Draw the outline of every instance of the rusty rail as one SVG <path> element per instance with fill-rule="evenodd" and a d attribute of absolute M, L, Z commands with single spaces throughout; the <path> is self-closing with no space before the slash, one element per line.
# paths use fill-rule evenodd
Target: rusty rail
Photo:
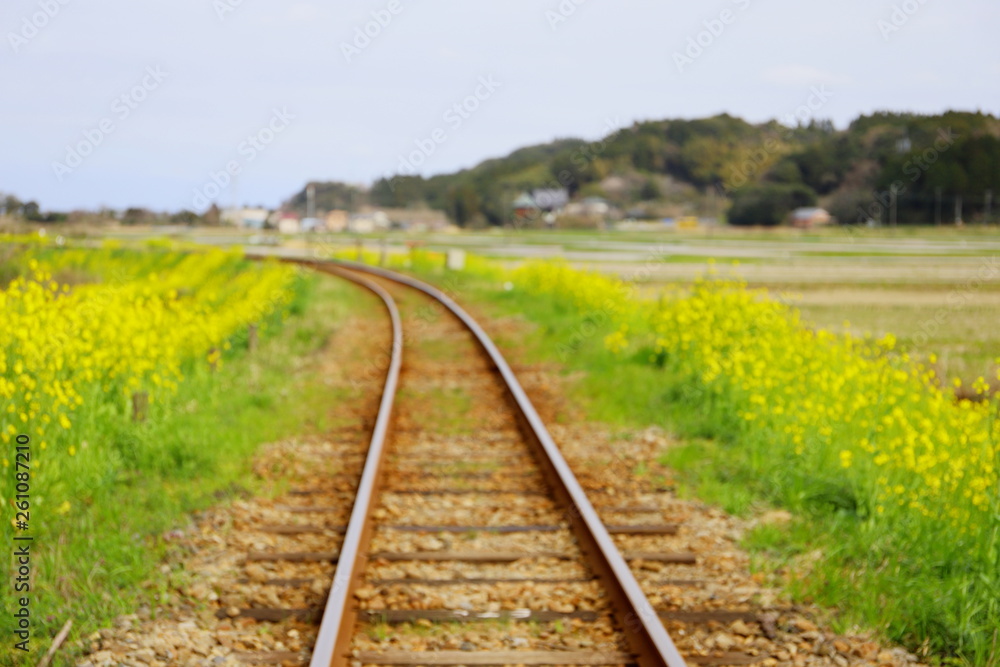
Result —
<path fill-rule="evenodd" d="M 363 567 L 371 530 L 370 509 L 377 487 L 384 451 L 384 441 L 399 371 L 402 335 L 397 311 L 390 295 L 377 285 L 358 276 L 355 272 L 366 273 L 416 289 L 441 303 L 469 329 L 504 381 L 510 399 L 517 412 L 523 433 L 535 447 L 537 457 L 552 489 L 569 510 L 568 517 L 581 548 L 608 590 L 631 650 L 642 667 L 682 667 L 686 665 L 590 501 L 501 352 L 477 322 L 443 291 L 411 277 L 378 268 L 350 262 L 285 259 L 344 277 L 370 289 L 383 299 L 392 316 L 394 335 L 392 362 L 382 400 L 384 411 L 380 412 L 335 577 L 311 663 L 312 667 L 347 664 L 349 647 L 355 619 L 351 597 Z"/>
<path fill-rule="evenodd" d="M 347 664 L 346 647 L 349 646 L 357 615 L 351 599 L 362 574 L 371 538 L 373 504 L 377 496 L 385 454 L 385 448 L 402 362 L 403 334 L 399 312 L 391 295 L 376 283 L 331 265 L 315 262 L 300 262 L 318 270 L 348 279 L 373 292 L 383 301 L 392 322 L 392 351 L 378 413 L 356 497 L 340 552 L 334 580 L 327 601 L 310 665 L 314 667 L 326 667 L 335 662 Z"/>

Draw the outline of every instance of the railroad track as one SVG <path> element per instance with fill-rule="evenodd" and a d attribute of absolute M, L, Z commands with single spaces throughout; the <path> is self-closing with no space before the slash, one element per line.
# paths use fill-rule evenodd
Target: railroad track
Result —
<path fill-rule="evenodd" d="M 246 559 L 257 567 L 293 563 L 336 563 L 325 605 L 282 606 L 282 599 L 304 599 L 299 587 L 311 588 L 316 601 L 314 578 L 260 579 L 276 589 L 276 605 L 220 610 L 220 615 L 267 621 L 295 620 L 318 625 L 310 665 L 661 665 L 680 667 L 686 664 L 663 626 L 666 619 L 673 628 L 761 620 L 752 613 L 722 609 L 699 611 L 654 609 L 642 588 L 691 584 L 681 580 L 637 582 L 629 563 L 651 563 L 683 568 L 697 564 L 697 555 L 667 548 L 622 553 L 615 543 L 665 544 L 679 527 L 661 522 L 634 523 L 636 517 L 649 516 L 650 507 L 620 499 L 595 509 L 502 355 L 479 325 L 444 293 L 414 279 L 374 268 L 326 262 L 297 262 L 353 281 L 381 297 L 393 326 L 392 347 L 372 371 L 386 377 L 367 455 L 345 468 L 337 493 L 354 499 L 331 502 L 330 489 L 306 488 L 293 491 L 303 502 L 283 509 L 294 519 L 266 530 L 292 540 L 306 535 L 307 549 L 249 553 Z M 729 665 L 754 664 L 770 655 L 716 650 L 687 655 L 692 664 Z M 300 663 L 303 653 L 248 651 L 239 656 L 246 664 Z M 600 515 L 619 517 L 621 523 L 606 525 Z"/>

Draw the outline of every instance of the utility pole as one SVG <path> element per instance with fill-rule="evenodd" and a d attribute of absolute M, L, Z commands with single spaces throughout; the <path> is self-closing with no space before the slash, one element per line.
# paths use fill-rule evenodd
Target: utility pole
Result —
<path fill-rule="evenodd" d="M 718 219 L 718 206 L 716 196 L 716 188 L 713 186 L 709 186 L 710 208 L 710 216 L 716 220 Z M 708 223 L 708 238 L 712 237 L 713 228 L 715 223 L 713 222 Z"/>
<path fill-rule="evenodd" d="M 306 193 L 307 197 L 307 218 L 315 218 L 316 211 L 315 202 L 316 189 L 314 184 L 310 183 L 307 187 Z"/>
<path fill-rule="evenodd" d="M 955 211 L 955 222 L 956 226 L 961 226 L 963 222 L 962 219 L 962 198 L 961 194 L 956 196 Z"/>
<path fill-rule="evenodd" d="M 890 185 L 890 226 L 894 228 L 897 226 L 897 193 L 895 184 Z"/>
<path fill-rule="evenodd" d="M 239 200 L 239 179 L 238 175 L 234 175 L 232 179 L 232 184 L 231 188 L 232 194 L 232 207 L 234 211 L 238 211 L 237 215 L 241 217 L 237 222 L 237 226 L 242 227 L 242 207 Z"/>

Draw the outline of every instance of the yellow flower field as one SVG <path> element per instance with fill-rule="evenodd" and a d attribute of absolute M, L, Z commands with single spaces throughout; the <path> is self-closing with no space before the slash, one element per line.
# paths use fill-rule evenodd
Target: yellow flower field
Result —
<path fill-rule="evenodd" d="M 855 566 L 868 559 L 870 582 L 887 573 L 885 593 L 901 611 L 895 616 L 879 613 L 876 621 L 892 628 L 897 638 L 921 643 L 926 640 L 943 652 L 982 661 L 995 652 L 995 630 L 1000 624 L 1000 404 L 983 376 L 972 387 L 981 400 L 957 400 L 949 380 L 935 376 L 933 354 L 919 360 L 898 349 L 892 334 L 878 340 L 814 329 L 800 320 L 798 311 L 737 279 L 710 278 L 668 288 L 655 299 L 635 299 L 622 281 L 551 262 L 530 262 L 511 273 L 517 287 L 533 295 L 549 295 L 591 319 L 596 313 L 609 324 L 604 347 L 624 364 L 638 363 L 661 369 L 664 387 L 672 384 L 685 410 L 699 413 L 731 444 L 724 447 L 726 465 L 737 465 L 775 501 L 808 512 L 821 512 L 849 533 L 837 538 L 857 549 Z"/>
<path fill-rule="evenodd" d="M 0 291 L 0 431 L 5 452 L 17 434 L 29 435 L 34 453 L 32 507 L 50 507 L 61 514 L 72 510 L 74 499 L 70 497 L 62 473 L 73 468 L 69 461 L 91 453 L 100 443 L 87 444 L 81 434 L 103 419 L 127 419 L 134 392 L 146 392 L 150 403 L 177 391 L 187 373 L 218 364 L 235 336 L 243 335 L 250 324 L 264 324 L 268 318 L 283 311 L 291 300 L 294 270 L 274 263 L 250 267 L 239 253 L 212 252 L 192 254 L 159 251 L 142 253 L 114 250 L 50 250 L 35 248 L 18 256 L 23 272 Z M 0 475 L 0 499 L 7 513 L 10 509 L 12 475 Z M 0 461 L 5 471 L 11 466 L 10 455 Z"/>
<path fill-rule="evenodd" d="M 984 377 L 975 384 L 982 402 L 956 401 L 947 384 L 923 363 L 894 351 L 895 339 L 891 335 L 877 341 L 808 328 L 795 310 L 736 280 L 700 280 L 693 285 L 676 287 L 653 301 L 615 306 L 622 328 L 605 339 L 608 349 L 620 354 L 637 345 L 650 348 L 649 362 L 669 367 L 705 390 L 705 400 L 723 400 L 734 407 L 747 432 L 766 432 L 773 456 L 796 457 L 806 467 L 832 470 L 857 480 L 864 492 L 863 500 L 879 515 L 900 508 L 942 522 L 942 529 L 962 535 L 979 535 L 994 529 L 998 505 L 1000 423 Z M 620 281 L 550 263 L 531 263 L 512 273 L 519 285 L 533 292 L 556 294 L 583 310 L 608 309 L 607 303 L 630 292 Z M 648 327 L 633 337 L 628 335 L 628 321 L 638 307 Z"/>

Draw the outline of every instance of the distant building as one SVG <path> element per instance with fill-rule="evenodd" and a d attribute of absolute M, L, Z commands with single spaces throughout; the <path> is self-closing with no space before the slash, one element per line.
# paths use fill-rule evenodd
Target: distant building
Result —
<path fill-rule="evenodd" d="M 369 233 L 386 230 L 390 228 L 390 221 L 387 215 L 381 211 L 376 211 L 372 212 L 358 213 L 350 216 L 347 226 L 347 231 L 360 234 Z"/>
<path fill-rule="evenodd" d="M 794 210 L 790 216 L 792 226 L 800 228 L 809 228 L 829 224 L 833 221 L 829 212 L 821 208 L 813 207 L 802 207 Z"/>
<path fill-rule="evenodd" d="M 523 193 L 516 198 L 512 204 L 513 211 L 518 218 L 533 218 L 538 214 L 539 208 L 532 197 L 527 193 Z"/>
<path fill-rule="evenodd" d="M 523 192 L 511 203 L 515 214 L 520 217 L 534 217 L 540 212 L 550 213 L 561 211 L 569 202 L 569 194 L 566 189 L 535 189 L 531 193 Z"/>
<path fill-rule="evenodd" d="M 416 231 L 441 230 L 447 227 L 448 219 L 444 212 L 426 208 L 386 208 L 382 210 L 388 218 L 392 229 L 405 229 Z"/>
<path fill-rule="evenodd" d="M 548 212 L 559 211 L 569 203 L 569 192 L 565 189 L 536 189 L 531 193 L 531 197 L 535 204 L 540 210 Z"/>
<path fill-rule="evenodd" d="M 563 211 L 565 215 L 571 216 L 584 217 L 603 218 L 609 215 L 611 211 L 611 206 L 607 201 L 602 198 L 596 197 L 588 197 L 579 202 L 574 202 L 566 205 Z"/>
<path fill-rule="evenodd" d="M 306 232 L 313 232 L 324 231 L 326 226 L 325 224 L 325 220 L 314 217 L 308 217 L 301 220 L 300 227 L 301 231 Z"/>
<path fill-rule="evenodd" d="M 299 216 L 294 213 L 286 212 L 279 215 L 277 225 L 278 231 L 283 234 L 293 234 L 301 232 L 301 225 Z"/>
<path fill-rule="evenodd" d="M 327 213 L 325 220 L 325 226 L 327 231 L 334 232 L 342 232 L 347 229 L 349 218 L 347 211 L 341 210 L 334 210 Z"/>
<path fill-rule="evenodd" d="M 241 226 L 241 215 L 242 209 L 238 208 L 227 208 L 221 210 L 219 216 L 219 222 L 224 225 L 237 226 Z"/>
<path fill-rule="evenodd" d="M 220 222 L 223 224 L 252 229 L 263 229 L 268 219 L 270 213 L 267 209 L 261 208 L 249 208 L 245 207 L 241 208 L 225 208 L 220 214 Z"/>

